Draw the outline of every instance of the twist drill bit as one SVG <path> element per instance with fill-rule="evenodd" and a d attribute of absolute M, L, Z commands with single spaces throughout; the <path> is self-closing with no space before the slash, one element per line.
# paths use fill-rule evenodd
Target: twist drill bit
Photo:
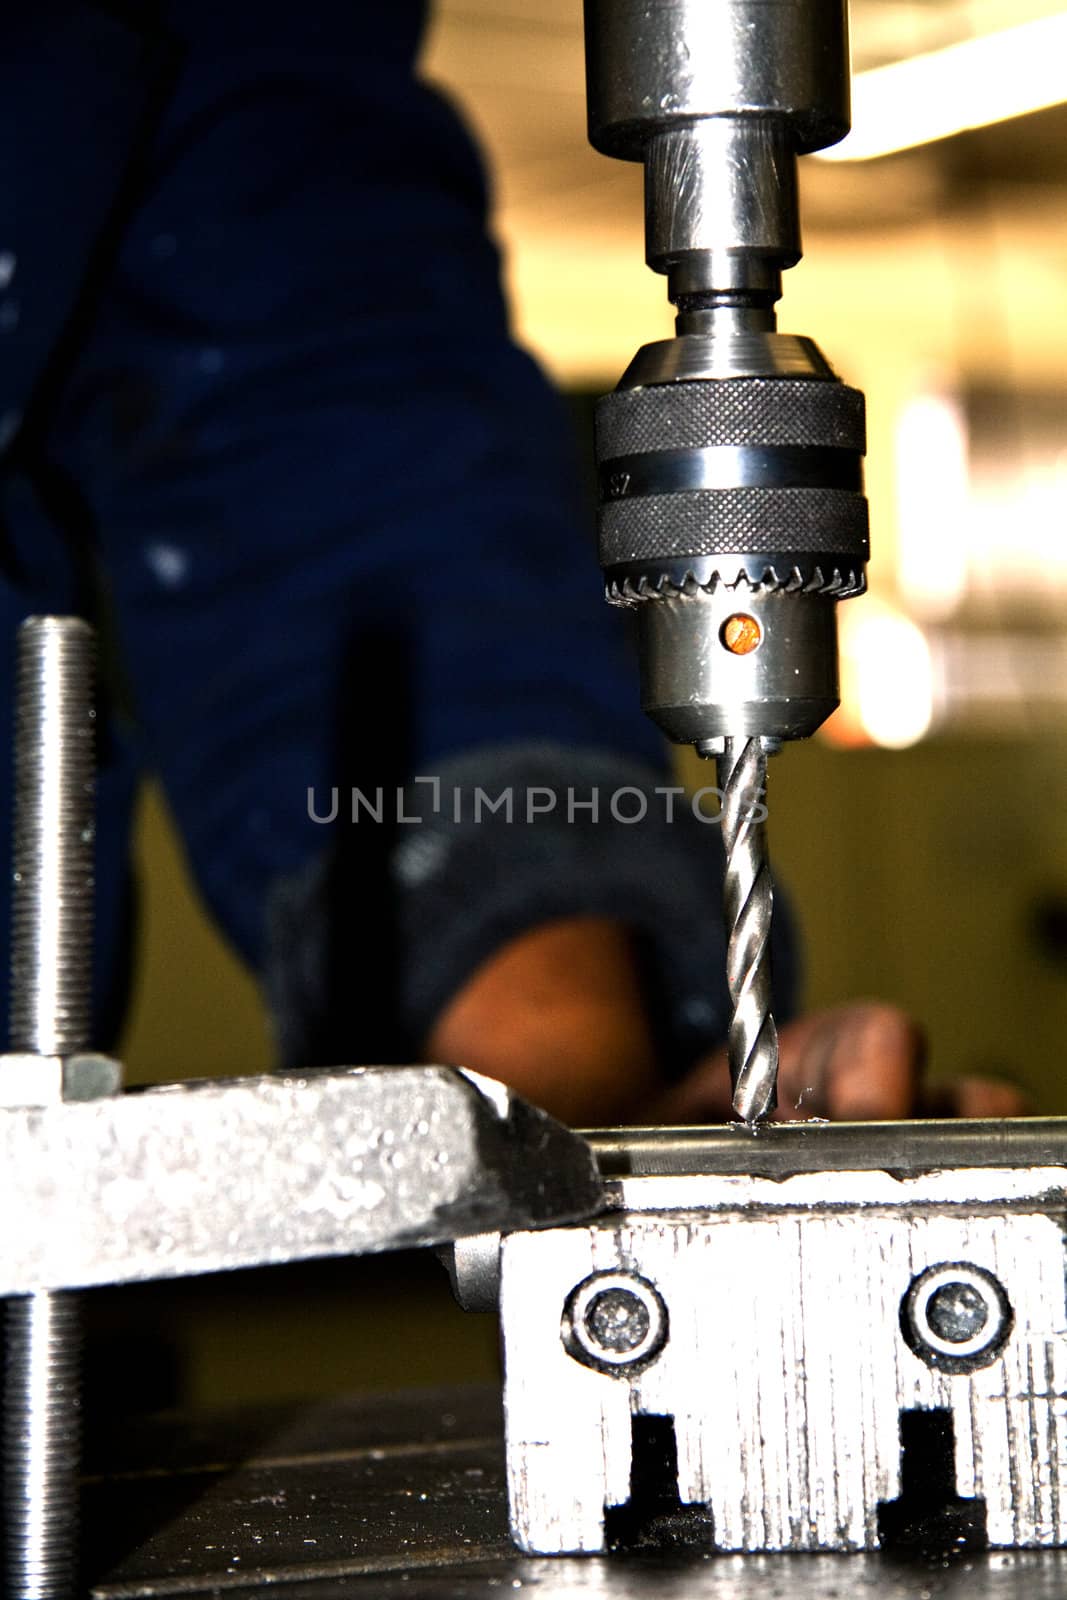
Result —
<path fill-rule="evenodd" d="M 733 1009 L 728 1038 L 728 1053 L 735 1114 L 750 1124 L 769 1115 L 775 1106 L 778 1063 L 778 1034 L 771 1012 L 770 936 L 773 895 L 763 819 L 767 756 L 759 738 L 726 738 L 718 764 L 722 827 L 726 859 L 724 902 L 728 939 L 727 978 Z"/>

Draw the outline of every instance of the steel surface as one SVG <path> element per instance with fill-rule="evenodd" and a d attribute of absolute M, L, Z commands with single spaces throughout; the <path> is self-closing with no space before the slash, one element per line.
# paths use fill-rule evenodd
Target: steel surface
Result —
<path fill-rule="evenodd" d="M 503 1494 L 503 1454 L 498 1393 L 466 1390 L 362 1397 L 264 1415 L 246 1414 L 155 1426 L 112 1446 L 86 1487 L 86 1521 L 94 1540 L 90 1564 L 92 1600 L 227 1600 L 268 1593 L 297 1600 L 494 1600 L 524 1593 L 551 1600 L 832 1600 L 1058 1600 L 1067 1590 L 1067 1555 L 1058 1551 L 970 1554 L 960 1559 L 888 1559 L 880 1555 L 527 1558 L 509 1548 Z"/>
<path fill-rule="evenodd" d="M 958 1169 L 1048 1169 L 1061 1187 L 1067 1180 L 1067 1118 L 1021 1118 L 1008 1120 L 937 1120 L 883 1123 L 829 1123 L 820 1120 L 763 1126 L 756 1130 L 734 1125 L 595 1130 L 586 1134 L 606 1179 L 645 1176 L 726 1176 L 763 1177 L 778 1181 L 802 1173 L 886 1172 L 902 1178 Z"/>
<path fill-rule="evenodd" d="M 610 1508 L 638 1507 L 639 1418 L 670 1428 L 675 1461 L 659 1486 L 678 1514 L 697 1513 L 692 1537 L 706 1548 L 735 1551 L 875 1549 L 887 1537 L 894 1506 L 911 1516 L 907 1417 L 933 1415 L 944 1452 L 945 1499 L 995 1547 L 1067 1544 L 1067 1314 L 1061 1217 L 1030 1210 L 996 1215 L 937 1205 L 825 1211 L 808 1206 L 768 1213 L 757 1206 L 718 1213 L 624 1213 L 597 1224 L 504 1239 L 500 1312 L 505 1346 L 509 1492 L 513 1533 L 521 1548 L 534 1553 L 601 1552 L 611 1543 Z M 605 1374 L 575 1360 L 560 1329 L 574 1290 L 592 1274 L 637 1273 L 661 1297 L 671 1330 L 660 1352 L 646 1364 Z M 961 1344 L 957 1362 L 901 1324 L 904 1304 L 922 1274 L 941 1266 L 939 1281 L 994 1282 L 1003 1294 L 1004 1316 L 990 1295 L 988 1337 Z M 942 1510 L 931 1487 L 925 1513 Z"/>
<path fill-rule="evenodd" d="M 311 1258 L 441 1243 L 465 1235 L 586 1215 L 598 1206 L 602 1186 L 585 1140 L 489 1080 L 444 1067 L 396 1067 L 190 1083 L 86 1103 L 0 1112 L 0 1213 L 20 1220 L 0 1238 L 0 1294 L 177 1276 Z"/>

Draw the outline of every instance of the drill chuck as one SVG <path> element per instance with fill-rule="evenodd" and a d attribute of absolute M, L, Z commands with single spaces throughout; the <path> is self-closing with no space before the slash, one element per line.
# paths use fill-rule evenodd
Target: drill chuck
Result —
<path fill-rule="evenodd" d="M 668 293 L 678 307 L 677 338 L 644 347 L 596 414 L 600 555 L 610 601 L 637 609 L 645 708 L 672 739 L 711 748 L 732 735 L 775 740 L 812 734 L 838 702 L 834 602 L 864 589 L 869 530 L 861 475 L 866 433 L 863 396 L 841 383 L 811 341 L 777 333 L 774 321 L 782 271 L 800 259 L 796 156 L 837 141 L 849 128 L 846 0 L 585 0 L 589 139 L 598 150 L 645 165 L 646 260 L 668 278 Z"/>
<path fill-rule="evenodd" d="M 597 403 L 597 456 L 600 475 L 600 555 L 610 600 L 638 610 L 645 708 L 672 740 L 696 744 L 742 734 L 778 739 L 812 734 L 838 702 L 834 601 L 862 591 L 868 550 L 867 506 L 861 490 L 865 424 L 863 395 L 832 378 L 822 363 L 807 377 L 774 374 L 670 381 L 617 390 Z M 773 355 L 776 335 L 765 335 L 761 346 Z"/>
<path fill-rule="evenodd" d="M 869 550 L 866 505 L 862 492 L 861 460 L 865 447 L 864 396 L 840 383 L 771 378 L 740 378 L 717 382 L 685 382 L 612 393 L 597 404 L 597 455 L 601 488 L 600 549 L 602 567 L 617 584 L 651 570 L 680 588 L 693 579 L 702 587 L 718 580 L 780 583 L 793 578 L 804 586 L 832 584 L 855 591 Z"/>

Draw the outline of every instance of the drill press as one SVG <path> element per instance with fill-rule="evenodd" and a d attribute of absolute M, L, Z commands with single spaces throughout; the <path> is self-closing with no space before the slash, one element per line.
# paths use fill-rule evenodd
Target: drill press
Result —
<path fill-rule="evenodd" d="M 812 341 L 775 330 L 782 271 L 800 259 L 796 157 L 839 141 L 849 127 L 847 7 L 839 0 L 585 0 L 589 138 L 600 152 L 645 164 L 646 261 L 665 276 L 677 312 L 676 337 L 644 346 L 596 412 L 600 556 L 609 601 L 636 611 L 644 708 L 669 738 L 717 759 L 726 863 L 727 973 L 733 1007 L 728 1047 L 735 1113 L 751 1123 L 774 1109 L 779 1048 L 771 1007 L 769 944 L 772 893 L 764 833 L 766 762 L 784 739 L 811 736 L 839 702 L 835 602 L 864 590 L 869 528 L 861 474 L 865 427 L 863 395 L 840 381 Z"/>

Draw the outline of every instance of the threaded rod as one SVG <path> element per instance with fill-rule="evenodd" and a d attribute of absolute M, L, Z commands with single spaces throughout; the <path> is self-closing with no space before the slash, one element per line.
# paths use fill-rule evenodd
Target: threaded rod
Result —
<path fill-rule="evenodd" d="M 93 881 L 93 817 L 94 733 L 92 703 L 93 633 L 87 624 L 75 617 L 33 617 L 19 629 L 16 716 L 14 862 L 11 975 L 11 1049 L 49 1056 L 85 1048 L 89 1042 Z"/>
<path fill-rule="evenodd" d="M 90 1025 L 93 868 L 93 798 L 94 752 L 92 696 L 93 634 L 87 623 L 73 617 L 34 617 L 19 629 L 16 716 L 14 862 L 11 956 L 11 1049 L 46 1056 L 67 1055 L 88 1045 Z M 70 1600 L 76 1584 L 80 1429 L 80 1324 L 78 1299 L 68 1294 L 41 1292 L 8 1301 L 4 1404 L 4 1594 L 11 1600 Z"/>
<path fill-rule="evenodd" d="M 77 1551 L 77 1470 L 80 1446 L 80 1322 L 78 1297 L 67 1293 L 41 1292 L 9 1302 L 7 1321 L 4 1451 L 6 1529 L 5 1534 L 5 1594 L 16 1600 L 62 1600 L 74 1593 Z"/>

